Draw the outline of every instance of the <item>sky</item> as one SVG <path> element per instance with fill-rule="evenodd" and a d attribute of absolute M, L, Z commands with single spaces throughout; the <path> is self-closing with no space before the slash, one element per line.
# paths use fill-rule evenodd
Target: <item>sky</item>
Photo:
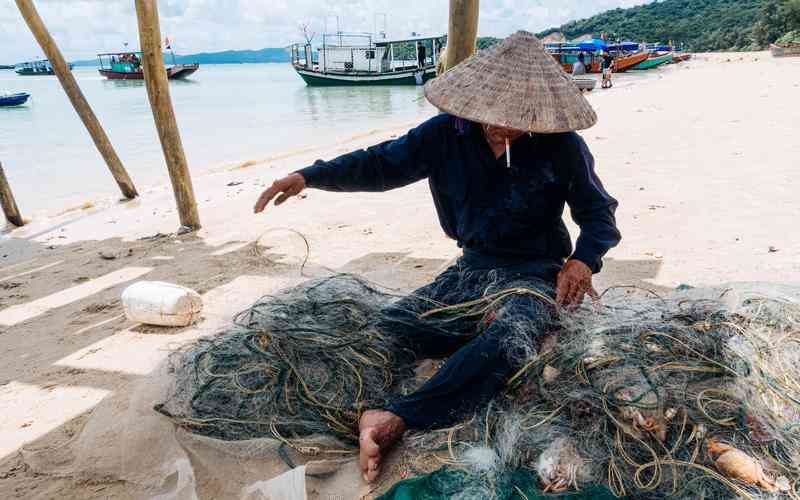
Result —
<path fill-rule="evenodd" d="M 258 49 L 266 47 L 282 47 L 302 39 L 300 25 L 306 23 L 314 33 L 336 32 L 337 16 L 341 31 L 372 32 L 376 24 L 376 14 L 386 14 L 386 30 L 391 37 L 408 35 L 412 32 L 428 35 L 447 33 L 448 0 L 158 0 L 162 33 L 170 38 L 176 52 L 182 54 L 233 49 Z M 34 0 L 42 18 L 64 54 L 70 60 L 92 58 L 99 52 L 124 50 L 127 41 L 130 48 L 139 48 L 134 0 Z M 535 32 L 618 7 L 628 7 L 644 3 L 650 0 L 480 0 L 479 35 L 504 37 L 519 29 Z M 21 17 L 13 0 L 0 0 L 0 65 L 42 57 L 42 53 Z M 377 23 L 379 31 L 383 29 L 384 22 L 381 15 Z"/>

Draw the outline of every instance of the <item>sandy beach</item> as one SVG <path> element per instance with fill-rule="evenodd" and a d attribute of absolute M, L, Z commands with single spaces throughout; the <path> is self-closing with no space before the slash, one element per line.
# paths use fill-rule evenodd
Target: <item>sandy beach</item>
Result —
<path fill-rule="evenodd" d="M 258 297 L 292 283 L 333 270 L 357 273 L 388 286 L 408 291 L 428 281 L 459 253 L 455 243 L 442 234 L 425 181 L 387 193 L 339 194 L 309 190 L 301 197 L 257 216 L 251 210 L 257 195 L 274 179 L 313 162 L 399 136 L 415 123 L 377 130 L 358 123 L 349 140 L 295 151 L 265 151 L 262 158 L 248 159 L 193 177 L 203 228 L 195 234 L 176 236 L 178 221 L 170 185 L 151 187 L 136 201 L 120 203 L 111 195 L 36 217 L 21 229 L 7 227 L 0 240 L 0 429 L 0 498 L 140 498 L 144 492 L 113 478 L 78 479 L 40 473 L 26 461 L 21 449 L 40 449 L 69 439 L 104 398 L 125 398 L 133 382 L 147 375 L 179 344 L 213 332 Z M 587 96 L 599 115 L 598 125 L 581 133 L 595 156 L 598 171 L 607 188 L 620 202 L 617 218 L 624 241 L 607 256 L 604 269 L 595 281 L 598 291 L 612 285 L 633 284 L 657 290 L 740 281 L 800 282 L 800 205 L 798 201 L 800 60 L 770 58 L 769 53 L 700 54 L 687 63 L 665 67 L 632 84 L 621 75 L 611 91 L 596 90 Z M 206 318 L 195 327 L 173 330 L 143 327 L 125 320 L 119 299 L 122 289 L 137 279 L 169 281 L 194 288 L 204 295 Z"/>

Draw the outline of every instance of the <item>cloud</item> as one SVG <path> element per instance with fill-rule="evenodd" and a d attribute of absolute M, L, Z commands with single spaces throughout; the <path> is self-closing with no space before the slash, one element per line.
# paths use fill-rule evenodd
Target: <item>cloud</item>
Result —
<path fill-rule="evenodd" d="M 275 0 L 159 0 L 162 34 L 170 36 L 177 53 L 284 46 L 301 38 L 298 27 L 301 22 L 310 22 L 314 32 L 335 31 L 338 17 L 340 28 L 345 31 L 372 32 L 376 24 L 383 29 L 382 17 L 376 22 L 375 13 L 385 13 L 389 36 L 405 36 L 413 31 L 426 34 L 445 33 L 447 29 L 447 0 Z M 132 47 L 139 46 L 134 0 L 37 0 L 36 5 L 47 26 L 68 59 L 90 58 L 101 52 L 121 50 L 126 41 Z M 483 36 L 505 36 L 519 29 L 538 31 L 574 19 L 583 18 L 608 9 L 645 3 L 650 0 L 481 0 L 479 33 Z M 13 0 L 0 0 L 0 64 L 41 57 L 42 53 L 21 17 Z"/>

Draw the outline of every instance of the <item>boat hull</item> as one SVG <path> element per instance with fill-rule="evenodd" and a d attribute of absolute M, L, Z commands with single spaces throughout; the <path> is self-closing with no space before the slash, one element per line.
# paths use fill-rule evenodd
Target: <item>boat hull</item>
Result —
<path fill-rule="evenodd" d="M 690 54 L 676 54 L 674 55 L 673 56 L 673 63 L 677 63 L 684 62 L 690 59 L 691 59 L 692 55 Z"/>
<path fill-rule="evenodd" d="M 578 90 L 591 92 L 596 86 L 597 80 L 594 78 L 590 78 L 572 77 L 572 81 L 580 89 Z"/>
<path fill-rule="evenodd" d="M 673 58 L 673 53 L 668 53 L 668 54 L 652 56 L 638 64 L 632 67 L 631 69 L 636 70 L 644 70 L 651 69 L 669 62 L 672 62 Z"/>
<path fill-rule="evenodd" d="M 645 52 L 638 52 L 627 56 L 621 57 L 614 60 L 614 72 L 624 72 L 641 63 L 649 58 L 649 54 Z"/>
<path fill-rule="evenodd" d="M 770 46 L 770 50 L 774 58 L 775 57 L 800 57 L 800 45 L 781 46 L 773 44 Z"/>
<path fill-rule="evenodd" d="M 29 99 L 30 95 L 26 93 L 20 93 L 4 96 L 0 96 L 0 107 L 5 107 L 18 106 L 24 104 Z"/>
<path fill-rule="evenodd" d="M 51 76 L 55 75 L 55 71 L 51 68 L 45 71 L 36 71 L 30 68 L 19 68 L 15 70 L 15 71 L 18 76 Z M 68 64 L 68 69 L 71 71 L 74 67 L 72 63 Z"/>
<path fill-rule="evenodd" d="M 435 68 L 429 68 L 424 70 L 406 71 L 385 74 L 363 75 L 340 73 L 325 73 L 309 70 L 299 67 L 294 68 L 308 86 L 353 86 L 386 85 L 417 85 L 418 82 L 416 74 L 420 71 L 424 71 L 422 75 L 422 84 L 436 76 Z"/>
<path fill-rule="evenodd" d="M 187 77 L 196 72 L 199 68 L 199 64 L 189 64 L 185 65 L 181 64 L 167 68 L 167 73 L 168 79 L 182 79 Z M 144 75 L 142 71 L 123 72 L 104 69 L 98 70 L 101 75 L 111 80 L 144 80 Z"/>

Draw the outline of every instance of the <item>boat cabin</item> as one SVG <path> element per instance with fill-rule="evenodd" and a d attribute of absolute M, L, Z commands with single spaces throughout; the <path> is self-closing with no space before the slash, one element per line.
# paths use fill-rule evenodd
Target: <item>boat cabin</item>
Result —
<path fill-rule="evenodd" d="M 110 53 L 98 54 L 98 58 L 100 62 L 99 74 L 111 80 L 144 80 L 144 75 L 142 64 L 142 56 L 141 52 L 119 52 L 117 53 Z M 172 53 L 173 64 L 166 67 L 167 75 L 168 79 L 180 79 L 188 77 L 198 70 L 199 66 L 197 63 L 189 64 L 175 64 L 175 55 Z"/>
<path fill-rule="evenodd" d="M 15 70 L 18 75 L 28 76 L 45 75 L 53 75 L 55 74 L 51 63 L 46 59 L 20 63 L 15 66 Z M 68 69 L 73 70 L 73 64 L 68 64 Z"/>
<path fill-rule="evenodd" d="M 323 35 L 322 44 L 315 48 L 309 43 L 300 43 L 290 46 L 292 65 L 308 85 L 406 84 L 421 84 L 435 76 L 437 57 L 444 45 L 445 36 L 430 37 L 418 36 L 389 40 L 382 38 L 375 40 L 371 34 L 352 34 L 338 33 Z"/>
<path fill-rule="evenodd" d="M 112 53 L 98 54 L 99 61 L 101 70 L 108 70 L 121 73 L 141 72 L 141 52 L 122 52 L 120 53 Z"/>

